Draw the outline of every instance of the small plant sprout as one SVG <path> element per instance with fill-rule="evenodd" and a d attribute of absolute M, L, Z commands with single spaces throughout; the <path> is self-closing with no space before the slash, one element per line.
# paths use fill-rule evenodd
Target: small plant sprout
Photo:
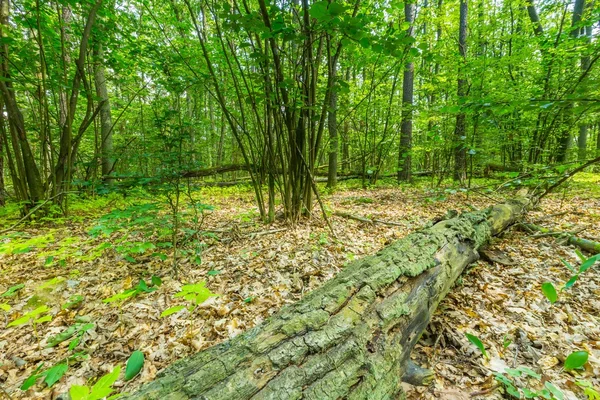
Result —
<path fill-rule="evenodd" d="M 483 343 L 477 336 L 467 333 L 465 333 L 465 335 L 469 341 L 477 347 L 485 358 L 489 359 L 487 352 Z"/>
<path fill-rule="evenodd" d="M 193 313 L 197 307 L 209 298 L 217 296 L 219 295 L 212 293 L 209 289 L 205 287 L 206 281 L 199 282 L 201 283 L 184 285 L 178 293 L 173 296 L 176 298 L 183 298 L 190 303 L 187 307 L 183 305 L 179 305 L 166 309 L 161 313 L 161 317 L 165 317 L 173 314 L 186 308 L 188 309 L 190 313 Z"/>

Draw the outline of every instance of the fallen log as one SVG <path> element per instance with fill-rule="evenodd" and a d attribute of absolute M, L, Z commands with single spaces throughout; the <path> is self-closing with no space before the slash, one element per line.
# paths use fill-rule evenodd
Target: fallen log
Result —
<path fill-rule="evenodd" d="M 529 201 L 520 198 L 480 211 L 468 213 L 436 223 L 430 227 L 411 234 L 373 255 L 349 264 L 334 278 L 296 303 L 285 307 L 258 326 L 230 340 L 176 362 L 159 374 L 156 380 L 143 386 L 135 393 L 124 397 L 130 399 L 329 399 L 394 399 L 402 396 L 401 380 L 414 381 L 414 374 L 429 375 L 410 362 L 410 352 L 429 322 L 431 315 L 466 266 L 478 258 L 477 250 L 492 237 L 516 222 L 525 211 Z"/>
<path fill-rule="evenodd" d="M 567 243 L 590 253 L 595 254 L 600 253 L 600 242 L 593 241 L 588 239 L 581 238 L 576 236 L 576 232 L 569 232 L 555 231 L 530 223 L 521 223 L 520 226 L 530 233 L 538 232 L 542 234 L 535 237 L 551 236 L 564 238 Z"/>

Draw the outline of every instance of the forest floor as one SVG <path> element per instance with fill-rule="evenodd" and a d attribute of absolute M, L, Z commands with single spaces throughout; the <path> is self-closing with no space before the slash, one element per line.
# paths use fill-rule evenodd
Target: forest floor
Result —
<path fill-rule="evenodd" d="M 74 384 L 85 384 L 125 363 L 135 349 L 144 352 L 145 362 L 141 374 L 127 382 L 120 380 L 115 385 L 119 392 L 131 392 L 174 361 L 239 334 L 334 276 L 349 261 L 372 253 L 452 210 L 468 211 L 498 202 L 512 193 L 444 191 L 392 186 L 364 189 L 346 183 L 345 189 L 323 195 L 328 211 L 344 211 L 354 215 L 394 222 L 398 225 L 372 224 L 331 215 L 337 239 L 331 234 L 319 213 L 291 227 L 278 222 L 268 226 L 259 223 L 249 189 L 202 189 L 197 195 L 214 209 L 203 211 L 202 230 L 210 234 L 195 237 L 202 245 L 202 252 L 179 256 L 176 279 L 173 275 L 171 248 L 156 256 L 161 243 L 147 244 L 152 237 L 135 242 L 137 247 L 123 247 L 133 229 L 130 224 L 107 230 L 106 213 L 146 202 L 137 198 L 92 199 L 73 204 L 73 216 L 20 227 L 0 237 L 0 304 L 5 323 L 0 333 L 0 398 L 54 398 Z M 511 267 L 477 261 L 440 305 L 430 325 L 412 354 L 416 362 L 435 371 L 434 384 L 425 388 L 407 387 L 411 398 L 467 399 L 501 397 L 502 386 L 494 375 L 510 367 L 527 366 L 542 376 L 505 377 L 518 387 L 536 390 L 549 380 L 569 398 L 586 398 L 581 381 L 587 381 L 600 390 L 600 276 L 597 266 L 583 274 L 571 289 L 559 292 L 559 301 L 553 305 L 542 295 L 541 284 L 550 280 L 558 288 L 573 275 L 560 260 L 579 265 L 575 249 L 550 236 L 537 238 L 513 227 L 490 245 L 515 261 Z M 600 175 L 579 174 L 566 191 L 546 197 L 539 208 L 529 213 L 526 220 L 560 231 L 581 230 L 578 236 L 598 241 L 600 237 Z M 191 313 L 186 309 L 161 318 L 162 311 L 186 302 L 180 297 L 174 297 L 184 284 L 203 282 L 218 297 L 211 297 Z M 19 389 L 27 378 L 61 364 L 68 364 L 68 370 L 54 386 L 46 388 L 43 375 L 27 392 Z M 566 356 L 577 349 L 589 352 L 589 360 L 583 370 L 567 372 L 561 369 Z M 487 349 L 488 359 L 466 339 L 465 332 L 478 336 Z M 21 325 L 7 327 L 12 321 L 41 306 L 41 312 Z M 135 293 L 113 302 L 102 302 L 119 293 Z M 147 284 L 146 290 L 130 291 L 142 278 Z M 152 276 L 159 277 L 163 284 L 151 287 Z M 122 218 L 130 223 L 138 217 L 122 213 Z M 4 226 L 9 226 L 16 220 L 5 217 Z M 95 226 L 105 234 L 92 236 Z M 62 334 L 70 327 L 73 336 Z M 153 223 L 142 218 L 141 224 Z"/>

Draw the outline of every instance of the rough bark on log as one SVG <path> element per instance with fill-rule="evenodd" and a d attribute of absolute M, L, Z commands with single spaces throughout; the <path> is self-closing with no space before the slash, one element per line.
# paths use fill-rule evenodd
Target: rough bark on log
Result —
<path fill-rule="evenodd" d="M 156 380 L 145 385 L 137 392 L 125 397 L 129 399 L 316 399 L 394 399 L 402 397 L 401 380 L 410 367 L 410 352 L 429 322 L 431 315 L 466 266 L 478 258 L 477 249 L 493 236 L 515 222 L 526 211 L 527 199 L 511 200 L 484 211 L 468 213 L 438 223 L 395 242 L 375 255 L 350 263 L 334 278 L 296 303 L 284 308 L 258 326 L 230 340 L 178 361 L 160 373 Z"/>

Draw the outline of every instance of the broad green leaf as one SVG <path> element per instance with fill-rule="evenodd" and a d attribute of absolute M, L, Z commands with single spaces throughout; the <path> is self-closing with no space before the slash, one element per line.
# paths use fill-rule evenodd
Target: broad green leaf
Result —
<path fill-rule="evenodd" d="M 471 334 L 467 333 L 465 333 L 466 336 L 469 341 L 476 346 L 480 350 L 484 357 L 489 358 L 484 345 L 481 340 L 477 337 Z"/>
<path fill-rule="evenodd" d="M 25 391 L 27 390 L 36 384 L 37 380 L 43 375 L 37 374 L 33 374 L 27 378 L 23 383 L 20 388 L 21 390 Z"/>
<path fill-rule="evenodd" d="M 571 370 L 575 369 L 580 368 L 587 362 L 589 355 L 586 351 L 577 351 L 570 354 L 565 360 L 564 365 L 565 370 Z"/>
<path fill-rule="evenodd" d="M 599 260 L 600 260 L 600 254 L 598 254 L 596 255 L 591 257 L 584 261 L 580 267 L 579 272 L 582 273 L 586 271 L 590 268 Z"/>
<path fill-rule="evenodd" d="M 8 324 L 8 327 L 15 326 L 23 325 L 24 324 L 35 318 L 36 316 L 48 311 L 49 309 L 48 307 L 44 305 L 39 307 L 31 312 L 27 313 L 20 318 L 17 319 Z"/>
<path fill-rule="evenodd" d="M 161 286 L 162 282 L 161 278 L 155 275 L 152 275 L 151 280 L 152 285 L 157 287 Z"/>
<path fill-rule="evenodd" d="M 552 382 L 548 381 L 546 381 L 545 384 L 545 386 L 552 394 L 557 400 L 564 400 L 564 395 Z"/>
<path fill-rule="evenodd" d="M 74 385 L 70 387 L 69 391 L 70 397 L 71 395 L 71 400 L 87 400 L 90 391 L 89 387 L 80 385 Z"/>
<path fill-rule="evenodd" d="M 554 286 L 551 282 L 546 282 L 542 284 L 542 291 L 546 298 L 553 304 L 557 301 L 558 297 L 557 291 L 556 290 Z"/>
<path fill-rule="evenodd" d="M 23 288 L 24 288 L 25 285 L 23 284 L 18 284 L 11 287 L 1 295 L 0 296 L 1 297 L 11 297 L 14 295 Z"/>
<path fill-rule="evenodd" d="M 211 270 L 207 272 L 207 275 L 210 276 L 215 276 L 221 273 L 221 271 L 219 270 Z"/>
<path fill-rule="evenodd" d="M 0 303 L 0 310 L 7 312 L 9 312 L 11 310 L 11 306 L 9 304 L 5 303 Z"/>
<path fill-rule="evenodd" d="M 579 276 L 580 275 L 576 274 L 564 285 L 563 290 L 571 288 L 576 282 L 578 280 Z"/>
<path fill-rule="evenodd" d="M 44 373 L 45 377 L 44 381 L 48 387 L 54 386 L 53 385 L 62 378 L 68 369 L 68 365 L 65 363 L 60 363 L 51 368 Z"/>
<path fill-rule="evenodd" d="M 88 400 L 99 400 L 109 395 L 113 390 L 111 387 L 116 381 L 120 375 L 121 367 L 117 366 L 112 371 L 101 378 L 93 386 L 91 392 L 88 397 Z"/>
<path fill-rule="evenodd" d="M 160 315 L 161 318 L 164 317 L 171 315 L 186 308 L 187 307 L 182 305 L 178 305 L 169 308 L 163 311 Z"/>
<path fill-rule="evenodd" d="M 34 321 L 37 324 L 46 322 L 50 322 L 52 320 L 52 316 L 50 315 L 46 315 L 39 318 Z"/>
<path fill-rule="evenodd" d="M 528 367 L 522 366 L 518 368 L 521 371 L 525 374 L 536 379 L 541 379 L 541 375 L 537 373 Z"/>
<path fill-rule="evenodd" d="M 61 309 L 65 310 L 66 309 L 71 309 L 76 307 L 81 304 L 81 303 L 84 299 L 84 296 L 80 295 L 72 295 L 69 299 L 69 301 L 62 305 Z"/>
<path fill-rule="evenodd" d="M 144 353 L 136 349 L 132 354 L 128 360 L 126 365 L 125 376 L 126 381 L 130 380 L 138 374 L 141 370 L 144 364 Z"/>

